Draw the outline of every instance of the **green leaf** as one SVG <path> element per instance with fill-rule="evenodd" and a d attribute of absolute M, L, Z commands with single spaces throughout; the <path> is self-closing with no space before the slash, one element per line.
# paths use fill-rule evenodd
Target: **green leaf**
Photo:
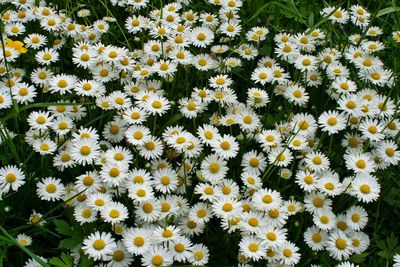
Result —
<path fill-rule="evenodd" d="M 178 113 L 176 114 L 172 117 L 163 125 L 162 129 L 164 129 L 169 126 L 180 120 L 182 117 L 181 113 Z"/>
<path fill-rule="evenodd" d="M 357 254 L 353 255 L 350 257 L 350 261 L 354 263 L 359 264 L 365 261 L 369 254 L 370 253 L 360 253 L 362 254 Z"/>
<path fill-rule="evenodd" d="M 73 267 L 73 261 L 72 257 L 64 253 L 62 253 L 61 257 L 54 257 L 50 259 L 49 263 L 55 266 L 60 267 Z"/>
<path fill-rule="evenodd" d="M 93 266 L 93 260 L 89 259 L 86 255 L 82 255 L 80 259 L 79 266 L 80 267 L 89 267 Z"/>
<path fill-rule="evenodd" d="M 379 11 L 376 16 L 379 17 L 386 15 L 391 13 L 400 11 L 400 7 L 387 7 L 389 8 L 385 8 Z"/>
<path fill-rule="evenodd" d="M 59 245 L 59 248 L 72 249 L 76 247 L 78 245 L 82 243 L 82 238 L 72 237 L 73 238 L 68 238 L 61 241 Z"/>
<path fill-rule="evenodd" d="M 56 231 L 61 234 L 68 236 L 72 236 L 73 234 L 73 230 L 67 222 L 63 220 L 54 220 L 54 223 L 56 227 Z"/>

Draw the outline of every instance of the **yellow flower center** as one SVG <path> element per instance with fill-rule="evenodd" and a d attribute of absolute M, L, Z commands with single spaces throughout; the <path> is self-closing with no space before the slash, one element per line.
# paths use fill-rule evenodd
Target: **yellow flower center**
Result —
<path fill-rule="evenodd" d="M 109 175 L 114 178 L 120 175 L 120 173 L 119 169 L 114 167 L 115 168 L 111 168 L 109 171 Z"/>
<path fill-rule="evenodd" d="M 93 243 L 93 247 L 97 250 L 102 250 L 105 246 L 106 244 L 103 240 L 99 239 L 97 240 Z"/>
<path fill-rule="evenodd" d="M 248 245 L 248 249 L 252 252 L 257 252 L 259 249 L 259 245 L 256 243 L 251 243 Z"/>
<path fill-rule="evenodd" d="M 85 156 L 90 154 L 91 152 L 91 150 L 89 146 L 85 145 L 81 147 L 80 152 L 81 154 Z"/>
<path fill-rule="evenodd" d="M 371 188 L 368 184 L 364 184 L 359 187 L 359 188 L 361 192 L 365 194 L 369 194 L 371 192 Z"/>
<path fill-rule="evenodd" d="M 120 212 L 116 209 L 111 209 L 109 213 L 109 215 L 110 217 L 115 219 L 116 218 L 120 217 Z"/>
<path fill-rule="evenodd" d="M 233 205 L 230 203 L 224 203 L 222 207 L 223 211 L 228 212 L 232 211 L 233 209 Z"/>
<path fill-rule="evenodd" d="M 347 245 L 346 240 L 340 238 L 336 240 L 336 247 L 341 250 L 343 250 L 347 248 Z"/>
<path fill-rule="evenodd" d="M 5 178 L 7 183 L 13 183 L 15 182 L 17 177 L 16 176 L 16 175 L 12 173 L 8 173 L 10 174 L 7 174 Z"/>

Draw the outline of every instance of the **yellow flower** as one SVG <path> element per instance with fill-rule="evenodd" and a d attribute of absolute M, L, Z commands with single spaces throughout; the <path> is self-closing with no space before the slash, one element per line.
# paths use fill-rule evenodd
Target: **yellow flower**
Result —
<path fill-rule="evenodd" d="M 10 39 L 7 39 L 6 42 L 6 46 L 11 47 L 18 51 L 20 53 L 26 53 L 28 51 L 27 48 L 24 47 L 24 43 L 19 41 L 14 41 Z"/>

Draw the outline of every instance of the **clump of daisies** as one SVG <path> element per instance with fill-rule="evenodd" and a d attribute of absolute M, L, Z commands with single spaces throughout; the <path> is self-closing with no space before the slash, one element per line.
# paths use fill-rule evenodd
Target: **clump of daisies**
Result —
<path fill-rule="evenodd" d="M 83 242 L 70 252 L 77 263 L 83 254 L 102 266 L 129 266 L 139 258 L 141 266 L 167 266 L 177 263 L 200 265 L 211 264 L 213 249 L 193 240 L 203 239 L 207 227 L 215 227 L 224 235 L 238 235 L 237 251 L 239 263 L 245 266 L 262 261 L 271 265 L 293 266 L 300 262 L 302 251 L 289 237 L 288 223 L 293 215 L 300 213 L 311 221 L 303 233 L 304 242 L 314 251 L 326 251 L 334 260 L 341 261 L 366 250 L 370 242 L 369 236 L 363 232 L 368 222 L 367 204 L 377 200 L 380 193 L 379 171 L 399 164 L 400 152 L 395 137 L 399 134 L 398 105 L 387 92 L 394 87 L 394 74 L 378 56 L 384 48 L 382 28 L 369 26 L 371 14 L 361 6 L 353 5 L 347 10 L 330 6 L 320 11 L 333 24 L 352 29 L 346 43 L 331 42 L 319 28 L 296 33 L 280 32 L 272 35 L 267 27 L 246 27 L 240 18 L 241 0 L 208 0 L 214 11 L 192 10 L 190 1 L 176 1 L 152 10 L 148 0 L 112 2 L 127 15 L 123 24 L 126 36 L 141 39 L 136 45 L 106 43 L 104 38 L 115 26 L 115 18 L 98 18 L 90 23 L 91 11 L 84 9 L 77 11 L 77 20 L 39 1 L 5 1 L 15 6 L 2 15 L 5 26 L 4 47 L 0 61 L 0 112 L 46 99 L 55 105 L 29 110 L 24 141 L 39 155 L 53 158 L 54 175 L 40 178 L 36 185 L 36 197 L 43 201 L 58 203 L 65 201 L 79 225 L 108 225 L 85 236 Z M 0 196 L 18 190 L 25 182 L 25 171 L 13 164 L 0 168 Z M 34 50 L 34 67 L 28 71 L 18 68 L 17 59 Z M 66 50 L 73 55 L 69 62 L 73 69 L 54 68 L 63 60 Z M 340 211 L 334 207 L 343 197 L 354 199 L 353 204 Z M 21 244 L 31 245 L 31 237 L 20 234 L 17 239 Z M 45 221 L 36 212 L 30 220 L 33 224 Z M 31 22 L 40 25 L 36 32 L 25 31 Z M 258 49 L 265 44 L 272 46 L 270 55 Z M 294 195 L 283 191 L 284 186 L 300 193 Z M 400 34 L 394 31 L 393 40 L 400 42 Z M 75 178 L 69 175 L 72 169 L 80 172 Z M 267 113 L 278 118 L 271 124 Z M 344 261 L 340 266 L 355 266 Z M 173 122 L 162 127 L 170 117 Z M 179 86 L 185 76 L 187 84 Z M 320 98 L 327 102 L 321 107 Z"/>

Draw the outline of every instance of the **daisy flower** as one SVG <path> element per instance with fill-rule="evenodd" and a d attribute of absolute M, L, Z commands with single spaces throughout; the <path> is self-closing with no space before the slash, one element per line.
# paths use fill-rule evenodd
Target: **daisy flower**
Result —
<path fill-rule="evenodd" d="M 111 223 L 112 224 L 119 223 L 123 221 L 128 218 L 129 215 L 128 210 L 124 205 L 118 202 L 108 202 L 101 211 L 101 215 L 105 222 Z"/>
<path fill-rule="evenodd" d="M 212 58 L 209 54 L 199 54 L 195 56 L 194 55 L 192 62 L 193 66 L 197 69 L 203 71 L 207 71 L 213 69 L 214 69 L 219 66 L 218 65 L 217 61 Z"/>
<path fill-rule="evenodd" d="M 308 228 L 307 229 L 304 233 L 304 240 L 309 247 L 314 251 L 319 251 L 324 250 L 327 244 L 328 238 L 328 233 L 314 226 Z"/>
<path fill-rule="evenodd" d="M 192 243 L 189 238 L 185 237 L 178 237 L 175 241 L 171 241 L 169 244 L 169 251 L 171 251 L 174 260 L 180 262 L 186 262 L 191 255 L 192 253 Z"/>
<path fill-rule="evenodd" d="M 37 94 L 35 87 L 26 83 L 19 83 L 12 91 L 13 98 L 17 100 L 18 103 L 22 104 L 26 104 L 30 102 L 33 102 Z"/>
<path fill-rule="evenodd" d="M 88 206 L 95 211 L 100 211 L 104 208 L 106 204 L 111 202 L 112 200 L 111 196 L 107 193 L 103 193 L 95 192 L 91 194 L 90 194 L 85 201 Z"/>
<path fill-rule="evenodd" d="M 336 231 L 331 233 L 327 242 L 327 252 L 328 250 L 330 256 L 338 260 L 344 260 L 348 259 L 353 252 L 353 251 L 350 239 L 343 233 L 338 231 L 337 233 Z"/>
<path fill-rule="evenodd" d="M 302 86 L 298 85 L 291 85 L 287 87 L 286 87 L 284 92 L 283 94 L 285 98 L 287 98 L 290 103 L 294 103 L 295 105 L 302 106 L 308 103 L 309 97 L 308 93 L 306 91 Z"/>
<path fill-rule="evenodd" d="M 388 140 L 379 143 L 377 150 L 378 155 L 382 158 L 382 160 L 392 165 L 396 165 L 399 162 L 400 158 L 400 152 L 398 151 L 398 147 L 396 143 L 392 141 Z"/>
<path fill-rule="evenodd" d="M 219 30 L 221 33 L 231 38 L 236 36 L 241 33 L 242 27 L 239 22 L 232 20 L 230 21 L 228 21 L 221 24 Z"/>
<path fill-rule="evenodd" d="M 153 69 L 160 77 L 165 78 L 172 75 L 176 72 L 177 68 L 177 63 L 173 62 L 174 61 L 163 60 L 159 62 L 157 62 L 153 65 Z"/>
<path fill-rule="evenodd" d="M 248 97 L 246 101 L 247 105 L 257 108 L 263 107 L 269 103 L 269 98 L 268 94 L 264 90 L 256 88 L 249 88 L 247 92 L 247 97 Z"/>
<path fill-rule="evenodd" d="M 154 189 L 165 194 L 170 193 L 175 191 L 178 185 L 178 177 L 176 173 L 173 169 L 167 167 L 153 172 Z"/>
<path fill-rule="evenodd" d="M 57 145 L 54 141 L 49 138 L 42 138 L 33 142 L 33 149 L 41 155 L 52 154 L 57 150 Z"/>
<path fill-rule="evenodd" d="M 74 207 L 74 217 L 76 221 L 80 223 L 80 225 L 83 225 L 85 223 L 89 223 L 93 222 L 97 220 L 97 211 L 94 211 L 89 207 L 84 204 L 79 204 Z"/>
<path fill-rule="evenodd" d="M 25 175 L 23 171 L 21 169 L 14 165 L 7 165 L 0 168 L 0 186 L 1 192 L 6 193 L 8 193 L 10 190 L 17 191 L 19 187 L 21 187 L 24 183 L 25 185 Z"/>
<path fill-rule="evenodd" d="M 278 148 L 273 148 L 270 152 L 268 156 L 268 159 L 269 163 L 280 167 L 287 167 L 292 161 L 294 157 L 293 156 L 291 151 L 283 147 L 276 147 Z"/>
<path fill-rule="evenodd" d="M 382 132 L 383 127 L 382 126 L 378 121 L 370 119 L 367 119 L 360 123 L 360 127 L 359 128 L 361 133 L 367 138 L 373 141 L 380 141 L 384 138 L 384 134 Z"/>
<path fill-rule="evenodd" d="M 265 169 L 267 164 L 264 155 L 261 153 L 257 153 L 257 151 L 255 150 L 251 150 L 253 151 L 248 152 L 243 155 L 241 165 L 243 168 L 244 173 L 245 172 L 249 172 L 257 174 L 255 175 L 260 175 Z"/>
<path fill-rule="evenodd" d="M 330 230 L 334 228 L 336 224 L 336 217 L 334 213 L 328 208 L 324 208 L 315 212 L 313 216 L 313 221 L 316 226 L 321 229 L 326 231 Z"/>
<path fill-rule="evenodd" d="M 212 208 L 213 212 L 218 218 L 222 218 L 231 219 L 235 217 L 240 214 L 241 208 L 241 203 L 236 200 L 232 198 L 228 197 L 221 197 L 223 198 L 216 199 L 212 204 Z"/>
<path fill-rule="evenodd" d="M 310 169 L 316 172 L 320 172 L 324 171 L 328 169 L 330 164 L 328 157 L 327 157 L 323 154 L 320 152 L 311 152 L 306 155 L 306 157 L 305 162 Z"/>
<path fill-rule="evenodd" d="M 228 75 L 217 75 L 217 76 L 209 78 L 209 83 L 212 88 L 221 89 L 225 89 L 229 88 L 232 84 L 233 82 L 231 78 L 228 78 Z"/>
<path fill-rule="evenodd" d="M 110 233 L 96 231 L 96 232 L 90 235 L 84 239 L 82 249 L 84 253 L 95 260 L 105 260 L 107 256 L 108 255 L 113 253 L 117 246 L 114 239 L 111 235 Z"/>
<path fill-rule="evenodd" d="M 168 100 L 165 97 L 157 95 L 151 95 L 141 106 L 148 112 L 153 115 L 163 115 L 166 111 L 170 109 L 170 104 Z"/>
<path fill-rule="evenodd" d="M 194 193 L 200 195 L 200 199 L 204 201 L 208 200 L 209 201 L 213 201 L 216 197 L 215 193 L 216 194 L 215 186 L 207 184 L 208 183 L 201 183 L 197 184 L 194 190 Z"/>
<path fill-rule="evenodd" d="M 125 246 L 127 251 L 135 255 L 141 255 L 147 251 L 153 243 L 152 231 L 148 229 L 144 228 L 128 228 L 123 234 L 123 236 L 122 241 Z"/>
<path fill-rule="evenodd" d="M 257 68 L 252 72 L 251 77 L 251 81 L 252 79 L 255 83 L 259 83 L 264 86 L 267 82 L 268 83 L 272 82 L 273 76 L 272 71 L 270 68 L 260 67 L 261 68 Z"/>
<path fill-rule="evenodd" d="M 364 252 L 369 246 L 370 245 L 370 241 L 369 237 L 366 233 L 360 232 L 353 232 L 348 236 L 351 241 L 352 246 L 352 250 L 353 250 L 355 254 L 360 254 Z"/>
<path fill-rule="evenodd" d="M 193 28 L 190 34 L 191 41 L 193 46 L 198 47 L 202 47 L 202 48 L 206 47 L 212 43 L 214 39 L 214 34 L 209 28 L 205 27 L 195 27 L 197 28 Z"/>
<path fill-rule="evenodd" d="M 277 208 L 281 205 L 282 201 L 282 199 L 280 193 L 274 190 L 268 189 L 261 189 L 257 191 L 252 195 L 252 201 L 254 205 L 255 208 L 260 211 L 267 211 L 272 209 Z"/>
<path fill-rule="evenodd" d="M 294 265 L 298 263 L 300 259 L 300 253 L 298 253 L 299 249 L 296 245 L 288 241 L 287 241 L 280 247 L 279 254 L 281 257 L 281 263 L 287 265 Z"/>
<path fill-rule="evenodd" d="M 121 186 L 125 184 L 127 179 L 128 166 L 120 164 L 121 163 L 106 162 L 102 167 L 100 174 L 102 181 L 111 187 L 115 186 L 116 187 Z"/>
<path fill-rule="evenodd" d="M 360 206 L 352 206 L 351 208 L 346 211 L 346 217 L 348 226 L 352 229 L 356 231 L 362 230 L 367 225 L 368 219 L 368 215 L 364 208 Z"/>
<path fill-rule="evenodd" d="M 63 198 L 65 193 L 65 186 L 61 183 L 61 179 L 50 177 L 48 177 L 41 180 L 41 181 L 37 183 L 37 188 L 36 192 L 40 199 L 48 201 L 54 201 L 59 200 Z"/>
<path fill-rule="evenodd" d="M 357 174 L 351 183 L 350 193 L 356 197 L 359 201 L 365 202 L 367 203 L 375 201 L 379 196 L 380 190 L 381 189 L 380 185 L 377 181 L 376 177 L 369 174 L 365 174 L 359 173 L 361 174 Z"/>
<path fill-rule="evenodd" d="M 60 74 L 52 77 L 49 81 L 49 91 L 53 93 L 59 93 L 62 95 L 66 93 L 71 93 L 71 91 L 74 87 L 77 80 L 76 76 L 72 75 Z"/>
<path fill-rule="evenodd" d="M 228 135 L 224 135 L 219 137 L 212 143 L 211 142 L 211 146 L 216 155 L 217 155 L 223 158 L 223 159 L 227 159 L 235 157 L 237 154 L 239 149 L 239 145 L 233 136 Z"/>
<path fill-rule="evenodd" d="M 32 243 L 32 238 L 29 236 L 25 234 L 18 234 L 16 237 L 16 241 L 21 245 L 25 247 L 28 246 L 30 246 Z"/>
<path fill-rule="evenodd" d="M 283 60 L 290 62 L 294 61 L 300 54 L 299 48 L 293 43 L 289 42 L 280 42 L 275 48 L 275 54 L 277 54 L 277 57 L 282 59 Z"/>
<path fill-rule="evenodd" d="M 189 258 L 188 261 L 193 265 L 197 265 L 201 266 L 203 265 L 207 265 L 209 258 L 209 251 L 207 247 L 205 245 L 201 244 L 194 244 L 192 248 L 192 254 Z"/>
<path fill-rule="evenodd" d="M 263 258 L 263 257 L 266 253 L 267 247 L 264 242 L 260 239 L 256 237 L 252 236 L 244 236 L 239 243 L 239 250 L 245 257 L 254 260 L 252 261 L 257 261 Z"/>
<path fill-rule="evenodd" d="M 59 56 L 58 52 L 51 48 L 44 48 L 46 49 L 37 52 L 35 56 L 35 59 L 39 64 L 44 65 L 50 65 L 50 64 L 55 62 L 58 61 L 59 57 Z"/>
<path fill-rule="evenodd" d="M 120 117 L 116 117 L 114 120 L 107 122 L 105 126 L 104 127 L 102 134 L 104 138 L 110 142 L 114 143 L 118 143 L 124 139 L 124 134 L 126 130 L 127 126 L 124 122 Z"/>
<path fill-rule="evenodd" d="M 47 41 L 47 37 L 43 35 L 34 33 L 32 34 L 30 34 L 24 38 L 24 42 L 27 48 L 39 49 L 40 48 L 45 45 Z"/>
<path fill-rule="evenodd" d="M 346 127 L 347 118 L 342 114 L 336 111 L 327 111 L 322 113 L 319 117 L 318 122 L 320 124 L 322 131 L 326 132 L 330 135 L 337 133 L 340 131 L 345 129 Z"/>
<path fill-rule="evenodd" d="M 140 205 L 135 206 L 135 210 L 136 214 L 139 218 L 145 222 L 154 222 L 158 220 L 161 214 L 161 205 L 159 201 L 155 201 L 154 199 L 149 199 L 151 200 L 141 203 L 138 204 Z"/>
<path fill-rule="evenodd" d="M 349 151 L 348 153 L 344 155 L 345 163 L 346 161 L 346 167 L 351 170 L 352 170 L 357 173 L 361 173 L 366 174 L 370 173 L 374 171 L 376 166 L 374 161 L 371 156 L 370 153 L 365 153 L 354 151 L 356 152 Z"/>
<path fill-rule="evenodd" d="M 113 266 L 120 267 L 128 266 L 133 262 L 134 258 L 132 255 L 130 255 L 122 241 L 117 241 L 116 245 L 118 246 L 114 249 L 112 254 L 107 256 L 107 262 L 109 259 L 109 264 Z"/>
<path fill-rule="evenodd" d="M 329 196 L 335 196 L 341 194 L 345 188 L 339 179 L 339 175 L 335 172 L 327 171 L 323 171 L 325 172 L 320 173 L 319 176 L 320 177 L 317 182 L 317 188 L 323 193 Z"/>
<path fill-rule="evenodd" d="M 51 126 L 53 118 L 49 112 L 38 111 L 34 111 L 30 113 L 27 120 L 29 125 L 34 129 L 41 130 L 46 130 Z"/>
<path fill-rule="evenodd" d="M 169 252 L 167 249 L 162 246 L 151 246 L 147 251 L 143 253 L 143 256 L 141 261 L 143 266 L 150 267 L 152 267 L 169 266 L 173 264 L 173 257 Z"/>
<path fill-rule="evenodd" d="M 71 152 L 71 156 L 74 161 L 79 164 L 83 166 L 92 164 L 94 161 L 99 155 L 99 150 L 100 148 L 96 140 L 90 139 L 79 139 L 81 140 L 76 140 L 72 143 Z"/>
<path fill-rule="evenodd" d="M 153 159 L 160 158 L 163 153 L 164 147 L 160 139 L 152 136 L 150 135 L 149 139 L 145 141 L 143 145 L 138 146 L 139 153 L 143 158 L 148 159 Z"/>
<path fill-rule="evenodd" d="M 212 183 L 216 183 L 224 178 L 228 170 L 227 164 L 225 160 L 217 155 L 213 154 L 209 155 L 202 161 L 201 166 L 201 173 L 205 178 L 206 179 Z"/>

